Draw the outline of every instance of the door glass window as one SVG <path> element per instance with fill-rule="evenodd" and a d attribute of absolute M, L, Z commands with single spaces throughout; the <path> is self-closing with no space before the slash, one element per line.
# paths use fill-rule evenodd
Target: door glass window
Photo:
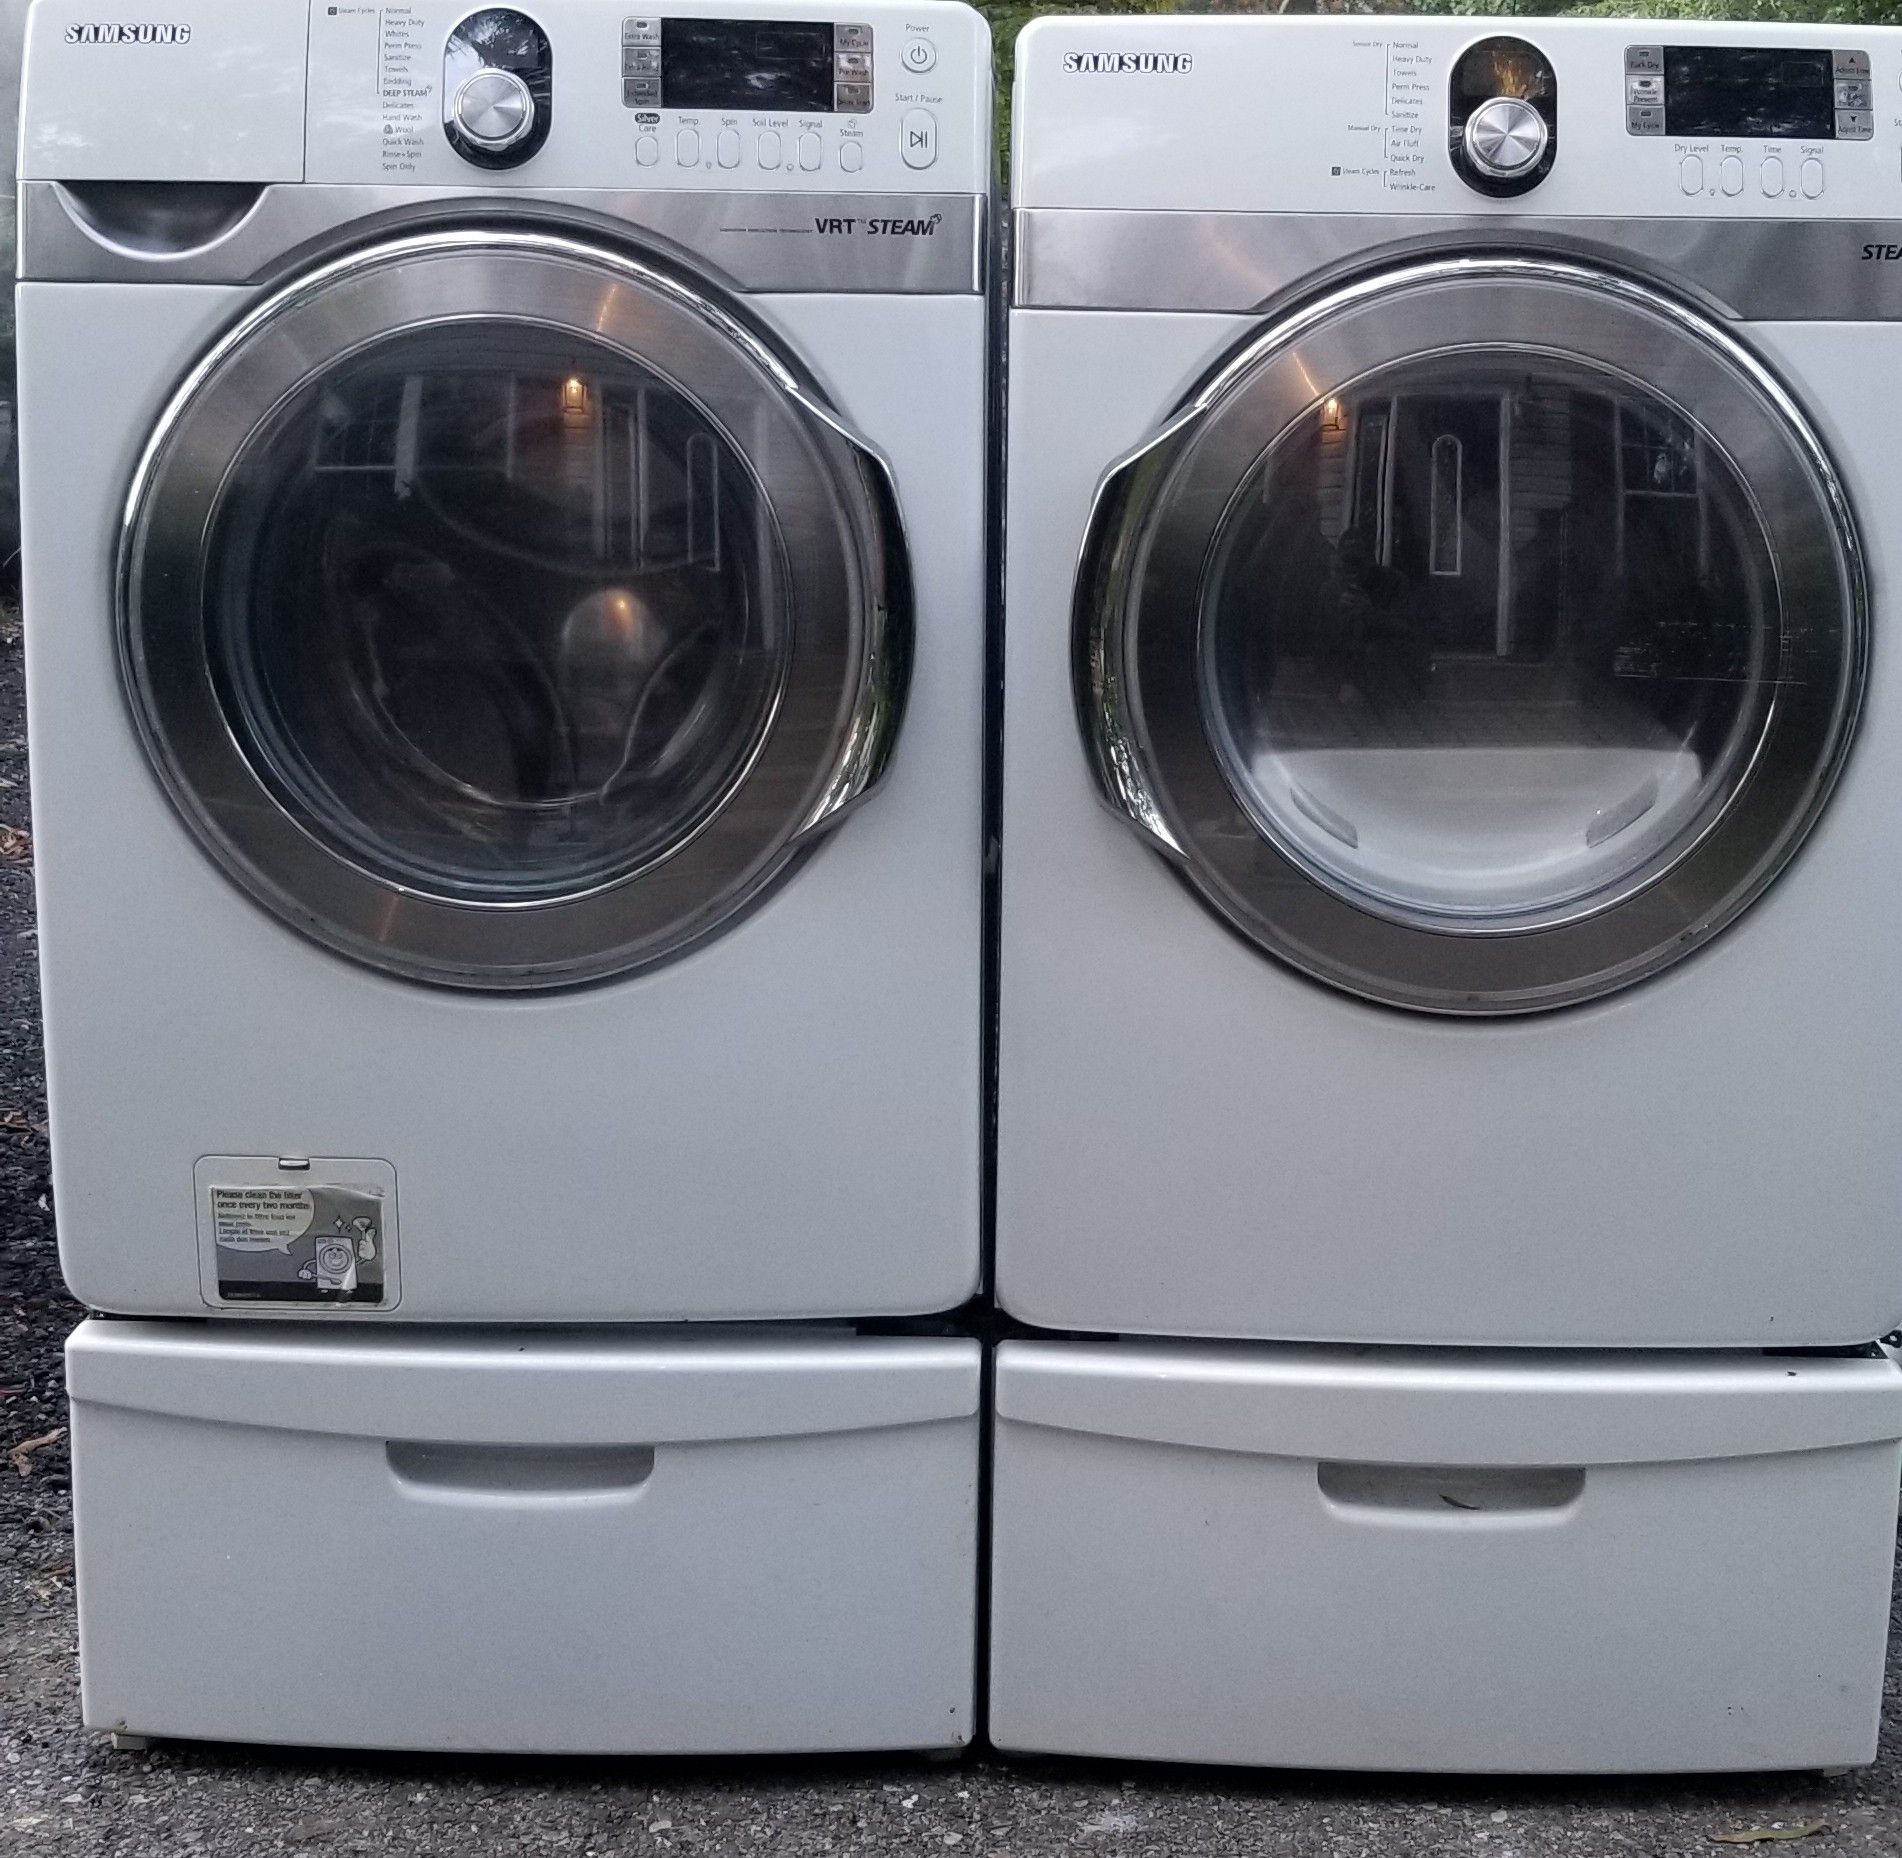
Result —
<path fill-rule="evenodd" d="M 1776 566 L 1753 500 L 1733 466 L 1686 410 L 1586 359 L 1468 350 L 1410 359 L 1370 374 L 1316 406 L 1268 447 L 1231 501 L 1208 561 L 1199 631 L 1204 703 L 1225 777 L 1259 828 L 1320 881 L 1363 908 L 1399 921 L 1452 930 L 1511 929 L 1570 918 L 1604 906 L 1656 874 L 1715 822 L 1744 777 L 1776 688 L 1780 631 Z"/>
<path fill-rule="evenodd" d="M 406 332 L 373 344 L 308 383 L 263 426 L 230 473 L 209 544 L 205 625 L 213 682 L 233 736 L 272 795 L 311 835 L 376 876 L 429 893 L 504 902 L 570 895 L 626 877 L 675 849 L 708 820 L 747 769 L 773 718 L 791 644 L 783 548 L 771 511 L 734 444 L 678 387 L 620 352 L 553 329 L 470 320 Z"/>

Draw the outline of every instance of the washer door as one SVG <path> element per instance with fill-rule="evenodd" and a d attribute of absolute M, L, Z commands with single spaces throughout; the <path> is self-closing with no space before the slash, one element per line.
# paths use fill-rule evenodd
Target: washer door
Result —
<path fill-rule="evenodd" d="M 259 307 L 203 361 L 167 412 L 134 482 L 120 562 L 121 659 L 133 710 L 157 772 L 186 820 L 230 875 L 277 914 L 334 950 L 411 978 L 481 988 L 549 987 L 635 969 L 676 954 L 727 925 L 877 780 L 889 754 L 905 691 L 910 621 L 903 547 L 887 472 L 754 333 L 682 283 L 610 252 L 554 235 L 473 230 L 404 239 L 331 264 Z"/>
<path fill-rule="evenodd" d="M 1112 472 L 1101 490 L 1081 568 L 1075 630 L 1079 714 L 1101 788 L 1221 915 L 1262 949 L 1331 984 L 1377 1001 L 1444 1013 L 1494 1014 L 1554 1007 L 1618 989 L 1683 957 L 1731 921 L 1770 883 L 1819 814 L 1847 749 L 1861 695 L 1867 631 L 1864 574 L 1843 495 L 1820 444 L 1778 383 L 1719 328 L 1647 288 L 1563 262 L 1470 259 L 1425 263 L 1344 288 L 1253 340 L 1151 444 Z"/>

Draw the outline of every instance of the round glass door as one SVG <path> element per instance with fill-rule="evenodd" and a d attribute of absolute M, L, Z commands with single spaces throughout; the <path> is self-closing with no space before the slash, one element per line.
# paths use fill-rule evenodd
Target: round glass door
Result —
<path fill-rule="evenodd" d="M 1824 453 L 1776 383 L 1726 336 L 1648 290 L 1569 265 L 1480 259 L 1422 266 L 1341 292 L 1249 346 L 1156 442 L 1112 476 L 1100 501 L 1078 602 L 1079 700 L 1103 787 L 1235 928 L 1304 971 L 1371 999 L 1435 1011 L 1493 1014 L 1564 1005 L 1628 984 L 1699 947 L 1769 884 L 1822 807 L 1853 728 L 1865 656 L 1865 598 L 1854 534 Z"/>
<path fill-rule="evenodd" d="M 135 495 L 122 583 L 127 678 L 156 766 L 199 836 L 252 893 L 333 947 L 417 978 L 494 987 L 549 985 L 626 971 L 677 952 L 730 920 L 868 785 L 882 763 L 904 683 L 903 578 L 883 473 L 751 334 L 671 281 L 594 250 L 529 234 L 413 240 L 334 267 L 258 313 L 212 357 L 169 415 Z"/>

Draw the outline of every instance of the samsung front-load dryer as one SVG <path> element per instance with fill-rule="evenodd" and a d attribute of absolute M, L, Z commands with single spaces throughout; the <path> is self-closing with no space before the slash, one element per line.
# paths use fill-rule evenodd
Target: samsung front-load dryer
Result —
<path fill-rule="evenodd" d="M 73 0 L 41 0 L 30 17 L 23 110 L 20 326 L 31 745 L 59 1236 L 68 1282 L 99 1313 L 70 1345 L 85 1718 L 127 1732 L 366 1745 L 616 1751 L 957 1745 L 972 1733 L 978 1350 L 943 1321 L 977 1286 L 989 46 L 977 15 L 937 0 L 868 0 L 837 15 L 770 0 L 681 0 L 658 14 L 574 0 L 505 7 L 178 0 L 159 23 L 106 23 Z M 320 1570 L 344 1570 L 344 1603 L 285 1603 Z"/>
<path fill-rule="evenodd" d="M 1901 1320 L 1902 981 L 1894 958 L 1902 667 L 1880 648 L 1887 583 L 1902 537 L 1886 474 L 1901 407 L 1902 265 L 1882 261 L 1898 200 L 1896 127 L 1832 95 L 1895 92 L 1902 53 L 1890 40 L 1699 29 L 1676 55 L 1609 24 L 1507 41 L 1464 22 L 1384 25 L 1039 24 L 1019 64 L 1007 616 L 998 1275 L 1005 1307 L 1039 1325 L 1180 1335 L 1604 1345 L 1864 1343 Z"/>
<path fill-rule="evenodd" d="M 1014 137 L 1017 274 L 1010 328 L 997 1278 L 1011 1316 L 1062 1334 L 1005 1341 L 996 1366 L 991 1732 L 1004 1746 L 1105 1756 L 1425 1769 L 1754 1768 L 1873 1758 L 1894 1539 L 1902 1376 L 1872 1344 L 1902 1317 L 1902 972 L 1896 961 L 1902 666 L 1892 648 L 1902 531 L 1891 466 L 1902 413 L 1902 265 L 1895 264 L 1902 34 L 1827 26 L 1369 18 L 1040 21 L 1019 42 Z"/>

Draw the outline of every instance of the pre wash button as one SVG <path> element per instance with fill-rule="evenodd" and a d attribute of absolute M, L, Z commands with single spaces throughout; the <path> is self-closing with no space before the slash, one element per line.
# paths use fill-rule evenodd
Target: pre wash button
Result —
<path fill-rule="evenodd" d="M 905 112 L 901 122 L 901 152 L 906 165 L 915 169 L 929 168 L 937 158 L 936 118 L 928 111 L 917 107 Z"/>

